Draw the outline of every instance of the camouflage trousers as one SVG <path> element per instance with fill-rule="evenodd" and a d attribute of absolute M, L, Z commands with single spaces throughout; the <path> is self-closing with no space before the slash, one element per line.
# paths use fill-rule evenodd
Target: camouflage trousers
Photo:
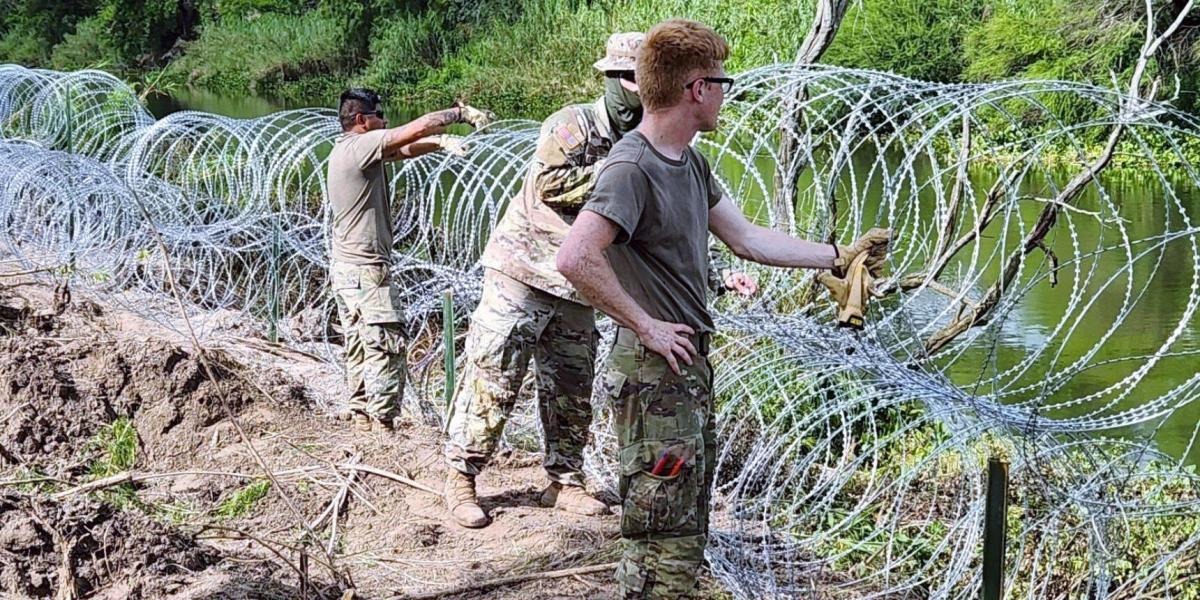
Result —
<path fill-rule="evenodd" d="M 383 419 L 390 418 L 396 410 L 402 397 L 406 378 L 406 343 L 403 333 L 403 313 L 398 301 L 398 293 L 392 284 L 389 267 L 381 265 L 354 265 L 335 262 L 331 265 L 330 276 L 344 337 L 347 380 L 350 396 L 348 403 L 351 410 Z"/>
<path fill-rule="evenodd" d="M 675 375 L 662 356 L 642 346 L 633 330 L 619 328 L 602 383 L 604 392 L 612 398 L 619 457 L 619 492 L 622 502 L 621 528 L 623 552 L 616 574 L 623 599 L 674 599 L 691 597 L 704 558 L 715 460 L 715 422 L 711 397 L 712 371 L 706 357 L 707 344 L 696 344 L 701 351 L 690 366 L 679 362 L 683 375 Z"/>
<path fill-rule="evenodd" d="M 531 359 L 535 362 L 538 410 L 544 436 L 544 467 L 550 479 L 565 485 L 583 485 L 582 452 L 587 443 L 592 416 L 591 396 L 597 338 L 593 309 L 533 288 L 490 268 L 486 270 L 481 301 L 471 319 L 466 346 L 466 365 L 448 425 L 449 438 L 445 448 L 447 464 L 466 474 L 478 474 L 494 451 L 517 398 Z"/>

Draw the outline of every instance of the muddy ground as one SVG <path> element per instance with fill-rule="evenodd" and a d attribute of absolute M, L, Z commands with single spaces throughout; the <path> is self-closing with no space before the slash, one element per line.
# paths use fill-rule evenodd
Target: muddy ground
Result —
<path fill-rule="evenodd" d="M 499 577 L 600 564 L 617 558 L 618 518 L 570 516 L 538 505 L 545 483 L 537 454 L 515 451 L 500 456 L 479 480 L 481 500 L 495 521 L 483 530 L 466 530 L 447 521 L 437 492 L 442 485 L 441 432 L 417 419 L 406 419 L 395 433 L 354 431 L 333 416 L 327 398 L 341 393 L 338 368 L 311 355 L 270 344 L 239 326 L 205 338 L 198 354 L 178 321 L 156 322 L 125 306 L 76 293 L 69 303 L 56 302 L 53 282 L 0 276 L 0 570 L 0 596 L 44 598 L 282 598 L 411 598 Z M 616 598 L 610 571 L 601 571 L 441 596 L 448 598 Z M 133 478 L 99 490 L 75 489 L 81 484 L 131 472 Z M 705 597 L 719 596 L 707 582 Z"/>

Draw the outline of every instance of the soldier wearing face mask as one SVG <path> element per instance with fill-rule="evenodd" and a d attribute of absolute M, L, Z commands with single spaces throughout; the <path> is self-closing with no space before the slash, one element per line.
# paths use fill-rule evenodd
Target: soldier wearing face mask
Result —
<path fill-rule="evenodd" d="M 476 501 L 475 478 L 492 454 L 515 403 L 531 359 L 534 363 L 539 416 L 544 436 L 544 467 L 551 484 L 542 496 L 542 504 L 578 514 L 593 515 L 608 513 L 608 507 L 585 491 L 582 467 L 592 416 L 591 399 L 597 341 L 594 311 L 555 267 L 555 258 L 572 221 L 589 198 L 597 174 L 613 145 L 641 122 L 642 108 L 634 75 L 636 54 L 645 36 L 641 33 L 617 33 L 608 39 L 606 56 L 593 66 L 605 75 L 605 95 L 592 103 L 567 106 L 549 117 L 541 127 L 535 155 L 521 188 L 492 234 L 481 261 L 485 269 L 482 298 L 471 319 L 466 349 L 466 365 L 448 424 L 446 505 L 454 521 L 465 527 L 484 527 L 490 520 Z M 744 294 L 754 285 L 744 274 L 732 273 L 725 285 Z"/>
<path fill-rule="evenodd" d="M 584 491 L 583 454 L 592 418 L 591 397 L 597 339 L 594 312 L 555 268 L 555 256 L 575 216 L 587 200 L 595 175 L 613 144 L 640 122 L 642 112 L 633 75 L 636 52 L 644 37 L 642 33 L 618 33 L 609 38 L 606 56 L 593 66 L 605 74 L 605 95 L 593 103 L 568 106 L 553 114 L 542 125 L 535 155 L 523 184 L 490 239 L 482 259 L 485 270 L 483 296 L 470 321 L 465 368 L 448 425 L 446 505 L 454 521 L 465 527 L 484 527 L 490 520 L 477 503 L 474 480 L 496 447 L 532 359 L 537 383 L 538 409 L 545 440 L 544 467 L 551 483 L 542 498 L 543 504 L 572 512 L 591 515 L 608 513 L 607 506 Z"/>

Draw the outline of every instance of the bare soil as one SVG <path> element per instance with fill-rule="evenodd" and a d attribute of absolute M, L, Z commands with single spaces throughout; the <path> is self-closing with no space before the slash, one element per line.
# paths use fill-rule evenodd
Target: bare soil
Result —
<path fill-rule="evenodd" d="M 495 521 L 481 531 L 461 528 L 447 520 L 439 495 L 350 467 L 365 465 L 404 477 L 437 491 L 443 476 L 441 431 L 416 419 L 404 420 L 395 432 L 358 432 L 332 415 L 336 406 L 317 399 L 339 397 L 341 380 L 337 366 L 305 353 L 248 337 L 244 325 L 206 335 L 197 353 L 177 319 L 149 318 L 127 307 L 136 303 L 106 303 L 77 292 L 69 304 L 56 303 L 52 283 L 0 277 L 0 596 L 26 598 L 299 598 L 401 598 L 512 575 L 612 562 L 618 555 L 617 517 L 590 518 L 563 513 L 538 504 L 545 482 L 538 455 L 514 451 L 500 455 L 479 479 L 480 499 Z M 468 592 L 447 598 L 616 598 L 610 571 Z M 137 430 L 136 481 L 86 494 L 71 489 L 96 478 L 94 467 L 108 456 L 99 432 L 122 417 Z"/>

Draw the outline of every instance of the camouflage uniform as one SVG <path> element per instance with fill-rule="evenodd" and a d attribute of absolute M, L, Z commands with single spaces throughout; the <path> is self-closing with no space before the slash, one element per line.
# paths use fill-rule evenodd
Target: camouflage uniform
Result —
<path fill-rule="evenodd" d="M 552 480 L 565 485 L 583 485 L 582 456 L 592 416 L 590 403 L 597 338 L 593 310 L 557 270 L 554 260 L 572 222 L 590 193 L 596 172 L 615 140 L 602 99 L 595 103 L 569 106 L 555 113 L 542 125 L 534 160 L 518 196 L 514 198 L 488 244 L 481 261 L 485 269 L 484 294 L 471 320 L 467 344 L 467 365 L 448 426 L 449 439 L 444 450 L 448 464 L 469 475 L 477 475 L 493 451 L 521 387 L 531 356 L 535 361 L 540 416 L 545 438 L 545 469 Z"/>
<path fill-rule="evenodd" d="M 696 575 L 703 561 L 715 460 L 715 422 L 712 401 L 712 371 L 706 356 L 709 336 L 703 335 L 692 365 L 679 362 L 683 375 L 676 375 L 662 356 L 642 346 L 633 330 L 619 328 L 601 388 L 612 400 L 619 451 L 619 491 L 623 501 L 621 524 L 623 554 L 616 575 L 624 599 L 671 599 L 691 597 Z M 664 466 L 658 475 L 651 473 L 658 466 Z"/>
<path fill-rule="evenodd" d="M 349 409 L 385 421 L 391 417 L 402 395 L 405 381 L 405 344 L 402 332 L 403 313 L 390 274 L 393 241 L 390 202 L 384 164 L 387 131 L 378 129 L 363 133 L 345 133 L 337 138 L 329 156 L 327 181 L 330 210 L 332 217 L 330 278 L 345 339 L 347 381 L 350 392 Z"/>
<path fill-rule="evenodd" d="M 334 261 L 331 265 L 331 279 L 345 342 L 347 381 L 350 392 L 349 409 L 383 420 L 390 418 L 399 404 L 405 383 L 406 365 L 406 345 L 402 330 L 402 313 L 398 299 L 398 292 L 392 284 L 389 267 L 382 265 L 353 265 Z"/>
<path fill-rule="evenodd" d="M 535 359 L 538 406 L 545 442 L 544 468 L 551 479 L 562 484 L 583 486 L 582 455 L 592 417 L 590 399 L 594 371 L 596 338 L 593 309 L 549 294 L 492 270 L 485 279 L 482 300 L 472 319 L 467 342 L 467 363 L 461 387 L 455 399 L 455 412 L 450 422 L 447 457 L 451 465 L 465 473 L 476 475 L 491 455 L 515 402 L 531 358 Z"/>

